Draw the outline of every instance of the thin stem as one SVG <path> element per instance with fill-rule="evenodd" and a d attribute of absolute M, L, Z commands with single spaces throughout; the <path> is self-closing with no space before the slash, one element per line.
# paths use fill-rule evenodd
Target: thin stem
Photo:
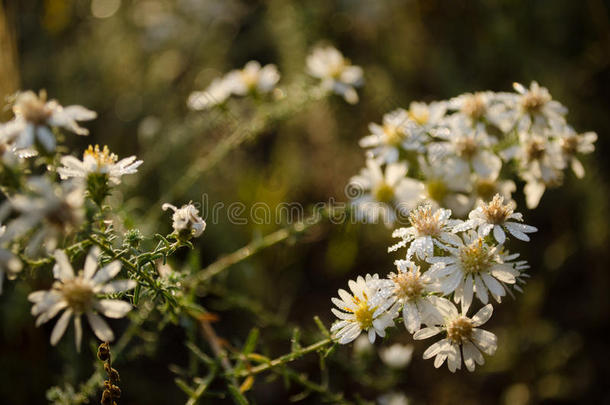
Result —
<path fill-rule="evenodd" d="M 335 342 L 331 338 L 327 338 L 313 344 L 284 355 L 260 365 L 234 373 L 235 376 L 240 377 L 246 377 L 250 375 L 255 375 L 296 360 L 307 354 L 317 351 Z M 257 358 L 263 356 L 250 356 L 249 359 Z"/>

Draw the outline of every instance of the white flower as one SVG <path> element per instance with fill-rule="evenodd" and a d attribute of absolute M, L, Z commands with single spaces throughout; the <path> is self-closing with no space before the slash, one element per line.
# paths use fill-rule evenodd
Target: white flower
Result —
<path fill-rule="evenodd" d="M 482 352 L 488 355 L 493 355 L 497 347 L 497 337 L 492 333 L 479 328 L 489 320 L 494 309 L 490 303 L 482 308 L 471 318 L 467 317 L 465 313 L 459 314 L 455 306 L 450 303 L 444 309 L 444 322 L 438 326 L 421 329 L 414 335 L 414 339 L 419 340 L 429 338 L 442 332 L 446 332 L 446 337 L 430 346 L 423 354 L 424 359 L 435 357 L 434 365 L 437 369 L 447 360 L 448 369 L 452 372 L 461 369 L 462 361 L 470 372 L 475 370 L 475 363 L 481 365 L 485 363 Z"/>
<path fill-rule="evenodd" d="M 433 102 L 429 104 L 421 102 L 411 102 L 408 111 L 409 118 L 426 129 L 430 129 L 439 125 L 444 117 L 447 110 L 447 104 L 444 100 L 440 102 Z"/>
<path fill-rule="evenodd" d="M 585 173 L 584 167 L 577 157 L 577 154 L 587 154 L 593 152 L 595 148 L 594 144 L 597 139 L 597 134 L 594 132 L 587 132 L 583 134 L 578 134 L 571 128 L 566 126 L 564 132 L 559 133 L 558 140 L 564 160 L 566 166 L 570 166 L 577 178 L 583 178 Z"/>
<path fill-rule="evenodd" d="M 430 276 L 436 273 L 431 270 L 441 267 L 445 267 L 442 263 L 432 266 L 430 270 L 422 274 L 419 267 L 412 262 L 407 260 L 397 260 L 395 263 L 398 269 L 398 273 L 389 273 L 388 280 L 384 280 L 380 285 L 380 294 L 391 299 L 396 300 L 398 310 L 402 308 L 403 320 L 406 329 L 411 333 L 413 333 L 420 329 L 422 323 L 428 325 L 433 325 L 439 322 L 440 316 L 438 309 L 439 302 L 447 300 L 430 294 L 438 292 L 438 283 L 436 279 Z"/>
<path fill-rule="evenodd" d="M 513 86 L 519 95 L 516 100 L 519 106 L 515 110 L 518 114 L 517 129 L 527 131 L 531 129 L 538 130 L 547 126 L 565 125 L 565 116 L 567 113 L 567 109 L 557 101 L 553 100 L 549 92 L 545 87 L 541 87 L 536 81 L 532 81 L 529 89 L 525 88 L 521 83 L 514 83 Z"/>
<path fill-rule="evenodd" d="M 136 173 L 138 168 L 143 162 L 137 159 L 133 156 L 119 160 L 117 156 L 109 151 L 106 145 L 101 151 L 98 145 L 94 147 L 90 145 L 83 155 L 82 161 L 72 156 L 65 156 L 61 158 L 61 162 L 64 166 L 57 169 L 62 179 L 75 178 L 87 178 L 91 174 L 103 174 L 108 176 L 108 180 L 113 184 L 120 184 L 122 175 Z"/>
<path fill-rule="evenodd" d="M 489 108 L 494 96 L 494 92 L 477 92 L 475 93 L 465 93 L 449 100 L 448 104 L 448 108 L 452 110 L 456 110 L 469 119 L 471 123 L 475 123 L 485 118 L 488 114 Z"/>
<path fill-rule="evenodd" d="M 180 236 L 186 236 L 187 238 L 194 237 L 198 237 L 202 234 L 206 227 L 205 221 L 199 216 L 199 212 L 195 206 L 191 203 L 183 205 L 180 209 L 166 202 L 162 207 L 163 210 L 172 209 L 174 212 L 172 216 L 173 223 L 172 225 L 175 232 Z"/>
<path fill-rule="evenodd" d="M 53 329 L 50 340 L 52 345 L 56 345 L 63 335 L 72 316 L 74 319 L 76 348 L 80 351 L 82 336 L 81 316 L 86 315 L 88 321 L 96 336 L 103 341 L 114 341 L 114 334 L 105 321 L 99 316 L 98 312 L 110 318 L 123 318 L 131 309 L 132 305 L 122 300 L 110 299 L 99 299 L 100 295 L 119 293 L 135 288 L 136 282 L 132 280 L 123 280 L 108 282 L 118 274 L 121 268 L 120 261 L 114 261 L 97 270 L 100 251 L 96 246 L 90 250 L 85 261 L 84 268 L 75 275 L 74 271 L 65 252 L 58 250 L 54 254 L 56 262 L 53 271 L 56 281 L 51 289 L 33 292 L 27 298 L 34 303 L 32 310 L 32 315 L 37 316 L 36 327 L 54 318 L 60 311 L 64 311 Z"/>
<path fill-rule="evenodd" d="M 422 156 L 418 157 L 419 166 L 424 178 L 424 188 L 421 197 L 437 207 L 450 208 L 453 214 L 459 217 L 464 216 L 469 212 L 472 202 L 466 194 L 470 191 L 471 187 L 469 175 L 459 169 L 459 165 L 455 157 L 449 157 L 442 159 L 437 159 L 433 154 L 426 159 Z"/>
<path fill-rule="evenodd" d="M 451 210 L 441 208 L 434 210 L 431 205 L 426 204 L 418 207 L 409 213 L 410 227 L 400 228 L 394 231 L 392 236 L 396 238 L 402 238 L 402 240 L 388 249 L 388 252 L 395 251 L 400 248 L 409 245 L 407 253 L 407 259 L 413 258 L 413 255 L 422 260 L 433 255 L 434 246 L 445 248 L 446 243 L 455 244 L 457 236 L 452 233 L 453 227 L 457 225 L 460 221 L 450 219 L 451 215 Z"/>
<path fill-rule="evenodd" d="M 367 159 L 366 168 L 362 169 L 360 174 L 350 178 L 349 191 L 354 191 L 359 194 L 351 201 L 356 210 L 357 219 L 363 219 L 370 223 L 374 223 L 380 218 L 389 227 L 397 218 L 396 210 L 405 214 L 419 202 L 423 187 L 421 183 L 413 179 L 406 177 L 407 171 L 406 163 L 392 163 L 385 166 L 385 174 L 378 163 L 372 159 Z"/>
<path fill-rule="evenodd" d="M 34 256 L 43 244 L 47 252 L 52 252 L 57 245 L 58 239 L 78 229 L 84 220 L 84 191 L 80 184 L 69 182 L 64 182 L 59 185 L 52 184 L 46 177 L 33 177 L 28 180 L 28 188 L 32 194 L 24 195 L 16 195 L 11 201 L 12 207 L 22 215 L 8 223 L 6 232 L 8 239 L 13 239 L 21 236 L 34 228 L 34 233 L 26 249 L 26 254 Z"/>
<path fill-rule="evenodd" d="M 78 105 L 63 107 L 55 100 L 47 101 L 46 92 L 42 91 L 37 95 L 31 91 L 19 93 L 13 107 L 15 118 L 11 127 L 10 137 L 14 139 L 14 148 L 19 151 L 23 151 L 26 156 L 35 153 L 30 149 L 38 142 L 48 153 L 55 150 L 56 142 L 55 137 L 49 127 L 60 127 L 79 135 L 88 135 L 89 131 L 85 128 L 79 126 L 77 121 L 92 120 L 97 116 L 95 112 Z"/>
<path fill-rule="evenodd" d="M 391 392 L 378 397 L 378 405 L 409 405 L 409 399 L 402 393 Z"/>
<path fill-rule="evenodd" d="M 362 331 L 368 332 L 368 338 L 372 344 L 377 336 L 384 337 L 386 328 L 393 325 L 396 314 L 395 309 L 391 308 L 393 301 L 378 294 L 379 286 L 379 279 L 377 274 L 372 276 L 367 273 L 366 278 L 359 276 L 356 281 L 350 280 L 348 284 L 352 294 L 342 289 L 338 290 L 339 299 L 334 297 L 330 300 L 341 310 L 331 308 L 331 312 L 341 320 L 332 325 L 331 331 L 340 344 L 350 343 L 358 337 Z"/>
<path fill-rule="evenodd" d="M 504 244 L 506 237 L 505 230 L 518 239 L 525 241 L 530 241 L 528 233 L 536 232 L 538 229 L 532 226 L 519 223 L 523 221 L 522 214 L 514 212 L 515 205 L 512 201 L 504 205 L 504 198 L 497 193 L 492 200 L 488 204 L 483 203 L 474 210 L 470 212 L 468 220 L 463 223 L 456 226 L 453 231 L 459 232 L 471 229 L 478 229 L 479 236 L 487 236 L 493 229 L 493 235 L 495 239 L 499 244 Z"/>
<path fill-rule="evenodd" d="M 409 344 L 408 345 L 404 345 L 397 343 L 388 347 L 380 348 L 379 355 L 384 364 L 391 368 L 396 369 L 402 369 L 409 365 L 410 361 L 411 362 L 413 350 L 413 345 Z"/>
<path fill-rule="evenodd" d="M 471 168 L 478 175 L 484 177 L 492 177 L 497 176 L 502 166 L 502 162 L 500 158 L 492 152 L 491 147 L 497 142 L 496 139 L 487 135 L 482 126 L 478 126 L 475 130 L 467 127 L 463 119 L 453 119 L 451 129 L 436 130 L 433 135 L 447 141 L 430 145 L 429 150 L 430 155 L 439 154 L 441 158 L 448 155 L 455 157 L 458 171 L 470 173 Z"/>
<path fill-rule="evenodd" d="M 306 62 L 308 73 L 313 76 L 322 80 L 322 87 L 339 95 L 343 96 L 348 103 L 353 104 L 358 103 L 358 95 L 354 87 L 362 86 L 363 80 L 363 76 L 362 67 L 351 65 L 350 61 L 343 56 L 338 50 L 330 46 L 315 48 L 307 58 Z"/>
<path fill-rule="evenodd" d="M 562 170 L 566 167 L 559 144 L 550 141 L 548 137 L 541 135 L 522 132 L 519 137 L 520 141 L 519 145 L 504 150 L 501 154 L 506 160 L 514 158 L 518 161 L 520 170 L 520 175 L 527 183 L 524 190 L 526 195 L 526 201 L 528 208 L 532 209 L 537 206 L 546 187 L 554 186 L 561 183 L 563 176 Z"/>
<path fill-rule="evenodd" d="M 376 159 L 381 163 L 392 163 L 398 161 L 400 148 L 409 151 L 417 151 L 422 152 L 424 149 L 423 144 L 426 140 L 427 136 L 409 117 L 407 112 L 403 109 L 398 109 L 384 115 L 382 126 L 372 122 L 369 126 L 370 134 L 361 139 L 359 143 L 362 148 L 372 148 L 368 151 L 368 155 Z"/>
<path fill-rule="evenodd" d="M 268 64 L 261 68 L 260 62 L 255 61 L 249 61 L 243 69 L 229 72 L 225 78 L 227 85 L 231 90 L 233 94 L 242 96 L 252 92 L 267 93 L 273 90 L 280 78 L 280 76 L 276 66 L 272 64 Z"/>
<path fill-rule="evenodd" d="M 461 302 L 462 312 L 466 312 L 471 305 L 474 293 L 483 304 L 487 304 L 489 300 L 489 293 L 498 303 L 506 293 L 502 283 L 514 284 L 519 273 L 513 263 L 509 263 L 515 256 L 506 255 L 498 251 L 498 247 L 488 245 L 475 231 L 468 231 L 462 235 L 462 238 L 457 238 L 457 247 L 446 246 L 445 249 L 452 255 L 440 257 L 438 256 L 427 259 L 431 263 L 444 263 L 445 267 L 436 270 L 429 276 L 439 278 L 439 289 L 445 296 L 453 292 L 455 303 Z"/>
<path fill-rule="evenodd" d="M 190 94 L 187 101 L 187 105 L 191 110 L 199 111 L 223 104 L 230 96 L 232 91 L 232 87 L 225 77 L 214 79 L 210 85 L 203 91 L 195 91 Z"/>
<path fill-rule="evenodd" d="M 2 294 L 4 275 L 6 274 L 7 278 L 10 280 L 14 279 L 18 273 L 22 270 L 22 263 L 10 250 L 6 249 L 3 245 L 7 242 L 3 236 L 4 236 L 6 230 L 6 226 L 0 226 L 0 294 Z"/>

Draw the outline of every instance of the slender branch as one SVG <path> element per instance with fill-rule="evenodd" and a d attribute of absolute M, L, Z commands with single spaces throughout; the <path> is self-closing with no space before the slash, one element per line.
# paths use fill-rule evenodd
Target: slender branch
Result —
<path fill-rule="evenodd" d="M 250 375 L 256 375 L 274 368 L 288 363 L 298 359 L 309 353 L 317 351 L 335 342 L 331 338 L 327 338 L 313 344 L 284 355 L 260 365 L 234 373 L 234 376 L 241 377 L 246 377 Z M 256 355 L 251 355 L 247 357 L 251 360 L 259 360 L 264 356 Z"/>
<path fill-rule="evenodd" d="M 252 256 L 262 250 L 269 247 L 286 240 L 292 236 L 303 232 L 320 222 L 324 216 L 321 212 L 317 212 L 304 221 L 281 229 L 265 236 L 259 239 L 254 240 L 245 246 L 230 254 L 222 257 L 207 267 L 185 279 L 185 285 L 193 287 L 204 282 L 234 265 Z"/>

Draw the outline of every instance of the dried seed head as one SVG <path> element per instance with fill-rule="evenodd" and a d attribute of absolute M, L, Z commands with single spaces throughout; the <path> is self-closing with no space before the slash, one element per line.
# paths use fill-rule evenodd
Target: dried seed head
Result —
<path fill-rule="evenodd" d="M 513 210 L 510 204 L 503 204 L 504 198 L 497 193 L 489 203 L 482 206 L 482 210 L 485 217 L 489 223 L 494 224 L 500 225 L 504 223 L 513 212 Z"/>
<path fill-rule="evenodd" d="M 99 345 L 98 349 L 97 356 L 99 360 L 104 361 L 109 361 L 110 359 L 110 352 L 109 343 L 105 342 Z"/>
<path fill-rule="evenodd" d="M 395 286 L 394 292 L 398 298 L 407 301 L 419 298 L 424 290 L 424 284 L 421 279 L 419 271 L 408 272 L 390 273 L 389 278 L 394 282 Z"/>

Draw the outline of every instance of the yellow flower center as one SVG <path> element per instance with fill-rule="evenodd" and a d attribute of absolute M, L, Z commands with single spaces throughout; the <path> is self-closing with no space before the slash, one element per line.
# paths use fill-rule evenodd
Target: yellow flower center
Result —
<path fill-rule="evenodd" d="M 460 317 L 451 321 L 447 326 L 447 336 L 453 343 L 457 344 L 461 344 L 471 339 L 474 326 L 471 320 L 461 315 Z"/>
<path fill-rule="evenodd" d="M 482 238 L 479 237 L 469 245 L 460 248 L 458 256 L 463 270 L 466 273 L 471 274 L 483 272 L 488 269 L 492 262 L 492 253 L 484 243 Z"/>
<path fill-rule="evenodd" d="M 361 329 L 365 330 L 370 328 L 373 324 L 373 314 L 376 308 L 371 308 L 366 301 L 362 301 L 355 297 L 354 296 L 353 302 L 359 307 L 354 311 L 354 315 Z"/>
<path fill-rule="evenodd" d="M 245 69 L 240 71 L 240 75 L 241 79 L 248 89 L 252 89 L 251 90 L 255 88 L 257 84 L 259 75 L 257 71 L 248 69 Z"/>
<path fill-rule="evenodd" d="M 91 283 L 83 279 L 84 278 L 80 275 L 73 279 L 65 282 L 61 285 L 61 293 L 68 303 L 69 307 L 77 313 L 82 313 L 87 311 L 92 305 L 94 294 Z"/>
<path fill-rule="evenodd" d="M 454 142 L 456 150 L 458 155 L 467 159 L 471 159 L 476 153 L 478 149 L 478 147 L 473 137 L 469 136 L 463 136 L 458 138 Z"/>
<path fill-rule="evenodd" d="M 461 107 L 461 112 L 474 120 L 477 120 L 484 116 L 486 112 L 486 105 L 483 94 L 479 93 L 469 94 L 464 101 Z"/>
<path fill-rule="evenodd" d="M 497 192 L 496 184 L 494 181 L 486 179 L 479 179 L 475 185 L 476 193 L 482 200 L 487 201 L 491 200 Z"/>
<path fill-rule="evenodd" d="M 490 203 L 482 207 L 483 213 L 489 223 L 494 224 L 503 224 L 507 219 L 513 212 L 513 210 L 509 204 L 503 205 L 504 198 L 497 194 L 496 194 Z"/>
<path fill-rule="evenodd" d="M 403 140 L 405 136 L 404 132 L 396 127 L 392 125 L 385 124 L 383 127 L 383 130 L 387 143 L 392 146 L 399 146 Z"/>
<path fill-rule="evenodd" d="M 388 276 L 395 283 L 395 293 L 398 298 L 406 300 L 411 300 L 419 298 L 424 290 L 424 285 L 418 272 L 401 272 L 397 274 L 392 273 Z"/>
<path fill-rule="evenodd" d="M 84 158 L 88 156 L 92 157 L 96 162 L 99 169 L 112 165 L 119 159 L 113 152 L 112 154 L 106 145 L 100 150 L 99 144 L 94 147 L 90 144 L 88 148 L 83 155 Z"/>
<path fill-rule="evenodd" d="M 373 194 L 376 200 L 383 203 L 388 203 L 392 201 L 395 193 L 393 187 L 382 181 L 374 190 Z"/>
<path fill-rule="evenodd" d="M 409 218 L 412 225 L 417 231 L 419 235 L 437 236 L 441 231 L 441 225 L 437 214 L 432 212 L 432 207 L 428 205 L 424 205 L 414 210 L 409 214 Z"/>
<path fill-rule="evenodd" d="M 544 106 L 547 102 L 551 101 L 551 96 L 546 91 L 542 91 L 539 89 L 535 89 L 537 90 L 530 91 L 523 95 L 521 102 L 523 108 L 525 112 L 533 114 L 539 113 Z"/>
<path fill-rule="evenodd" d="M 408 113 L 409 113 L 409 117 L 420 125 L 424 125 L 428 122 L 430 115 L 429 109 L 425 103 L 412 102 L 410 105 Z"/>
<path fill-rule="evenodd" d="M 19 95 L 13 109 L 16 115 L 21 115 L 27 121 L 37 125 L 44 125 L 48 119 L 52 115 L 52 111 L 46 104 L 46 92 L 41 91 L 39 96 L 37 96 L 32 92 L 27 92 Z"/>
<path fill-rule="evenodd" d="M 430 198 L 440 203 L 444 199 L 448 192 L 448 188 L 446 184 L 442 180 L 438 179 L 431 179 L 427 184 L 427 192 Z"/>

